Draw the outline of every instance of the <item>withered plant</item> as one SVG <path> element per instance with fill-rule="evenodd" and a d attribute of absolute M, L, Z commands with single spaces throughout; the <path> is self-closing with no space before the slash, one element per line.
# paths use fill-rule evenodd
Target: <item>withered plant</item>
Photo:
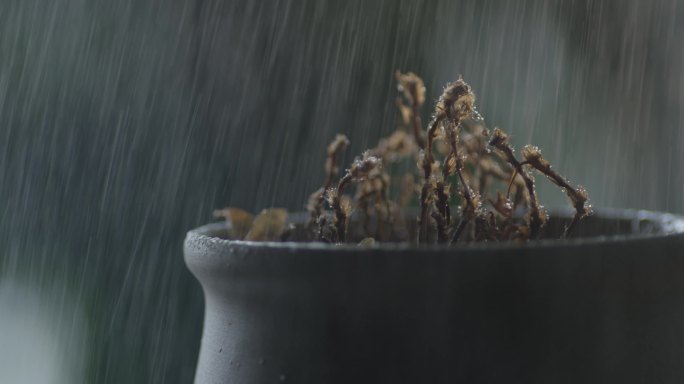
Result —
<path fill-rule="evenodd" d="M 381 160 L 374 156 L 364 153 L 362 158 L 357 158 L 339 181 L 336 188 L 328 188 L 326 191 L 326 199 L 334 213 L 333 223 L 335 227 L 335 233 L 337 242 L 344 242 L 346 237 L 347 225 L 347 220 L 351 212 L 352 206 L 346 201 L 342 201 L 341 196 L 345 187 L 352 182 L 360 182 L 368 178 L 371 173 L 381 166 Z"/>
<path fill-rule="evenodd" d="M 536 146 L 528 145 L 521 150 L 522 159 L 518 158 L 507 134 L 498 127 L 490 133 L 476 109 L 475 96 L 470 86 L 461 78 L 446 86 L 437 101 L 428 126 L 423 128 L 421 113 L 426 97 L 424 82 L 415 74 L 397 72 L 399 123 L 393 133 L 355 159 L 339 178 L 339 158 L 350 143 L 346 136 L 339 135 L 329 144 L 324 168 L 325 176 L 322 187 L 310 195 L 307 207 L 309 218 L 307 225 L 300 230 L 299 240 L 341 243 L 361 240 L 360 246 L 372 246 L 378 241 L 413 241 L 420 245 L 436 243 L 526 241 L 538 239 L 547 220 L 547 215 L 538 198 L 533 173 L 539 172 L 564 191 L 571 201 L 575 212 L 573 218 L 556 237 L 568 237 L 581 220 L 591 213 L 586 189 L 581 186 L 574 187 L 550 165 Z M 286 225 L 286 212 L 278 209 L 265 210 L 255 218 L 240 209 L 228 208 L 215 213 L 228 221 L 229 237 L 250 240 L 265 240 L 290 239 L 297 229 Z M 412 158 L 418 165 L 415 170 L 402 174 L 391 174 L 392 163 Z M 414 224 L 404 220 L 410 210 L 418 210 Z M 352 183 L 356 184 L 356 193 L 345 194 Z M 350 230 L 349 221 L 359 223 Z M 411 206 L 417 194 L 417 207 Z"/>
<path fill-rule="evenodd" d="M 307 208 L 310 214 L 309 221 L 309 228 L 314 225 L 325 209 L 325 192 L 331 187 L 334 180 L 337 176 L 339 172 L 338 160 L 341 155 L 349 144 L 348 138 L 344 135 L 338 134 L 332 142 L 328 146 L 326 159 L 324 168 L 326 177 L 322 187 L 310 195 Z"/>

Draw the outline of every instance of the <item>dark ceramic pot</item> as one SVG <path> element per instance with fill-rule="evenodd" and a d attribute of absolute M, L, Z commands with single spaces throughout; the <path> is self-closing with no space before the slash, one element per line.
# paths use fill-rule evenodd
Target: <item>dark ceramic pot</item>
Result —
<path fill-rule="evenodd" d="M 204 289 L 206 304 L 204 330 L 195 383 L 402 383 L 684 383 L 684 219 L 673 215 L 631 211 L 600 211 L 580 225 L 588 238 L 536 242 L 522 246 L 493 244 L 419 248 L 408 245 L 382 245 L 372 248 L 304 243 L 257 243 L 222 240 L 223 223 L 211 224 L 189 232 L 185 242 L 185 261 Z"/>

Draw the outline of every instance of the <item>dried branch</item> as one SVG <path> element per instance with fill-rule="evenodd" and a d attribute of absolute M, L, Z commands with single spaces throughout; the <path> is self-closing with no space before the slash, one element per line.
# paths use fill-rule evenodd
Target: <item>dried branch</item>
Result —
<path fill-rule="evenodd" d="M 423 184 L 420 195 L 420 210 L 418 244 L 427 243 L 428 229 L 428 222 L 430 215 L 430 201 L 434 193 L 433 168 L 438 168 L 439 164 L 436 162 L 432 153 L 432 144 L 437 135 L 437 131 L 442 121 L 446 118 L 446 114 L 436 114 L 433 119 L 428 129 L 425 150 L 423 154 L 421 163 L 423 174 Z"/>
<path fill-rule="evenodd" d="M 447 136 L 450 146 L 450 151 L 445 160 L 445 166 L 442 183 L 436 183 L 439 210 L 444 222 L 448 223 L 446 211 L 448 207 L 448 196 L 444 187 L 449 175 L 454 171 L 458 174 L 461 182 L 461 193 L 466 201 L 463 212 L 470 216 L 470 208 L 472 204 L 472 194 L 470 188 L 466 185 L 462 172 L 463 165 L 458 149 L 458 128 L 461 121 L 469 116 L 474 110 L 474 96 L 469 85 L 460 77 L 458 80 L 446 86 L 437 103 L 432 121 L 428 129 L 422 168 L 424 175 L 424 182 L 421 194 L 421 211 L 419 233 L 419 243 L 425 242 L 427 238 L 429 210 L 428 197 L 432 191 L 432 170 L 435 160 L 432 151 L 432 144 L 437 135 L 438 128 L 448 119 L 449 123 L 447 130 Z M 458 236 L 462 230 L 457 230 Z"/>
<path fill-rule="evenodd" d="M 309 212 L 309 221 L 308 225 L 311 229 L 319 219 L 324 210 L 325 192 L 327 190 L 332 186 L 332 182 L 339 172 L 339 169 L 337 164 L 341 153 L 346 149 L 349 144 L 348 138 L 344 135 L 338 134 L 332 142 L 327 146 L 327 155 L 325 165 L 325 171 L 326 177 L 322 188 L 319 189 L 310 195 L 307 205 L 307 209 Z"/>
<path fill-rule="evenodd" d="M 529 219 L 530 238 L 535 239 L 544 223 L 544 218 L 537 200 L 534 182 L 531 177 L 527 174 L 523 168 L 523 164 L 516 159 L 513 148 L 509 143 L 509 137 L 500 128 L 495 128 L 488 144 L 498 150 L 503 156 L 505 161 L 509 163 L 514 168 L 515 172 L 523 178 L 528 193 L 529 201 Z"/>
<path fill-rule="evenodd" d="M 448 227 L 446 222 L 443 216 L 437 211 L 433 211 L 431 215 L 435 221 L 437 230 L 437 238 L 439 243 L 444 243 L 448 241 L 448 230 L 447 232 Z"/>
<path fill-rule="evenodd" d="M 448 241 L 448 228 L 451 224 L 451 210 L 449 204 L 450 194 L 450 186 L 448 182 L 449 177 L 455 173 L 457 166 L 457 155 L 454 150 L 455 143 L 451 148 L 449 153 L 444 159 L 442 165 L 442 179 L 434 182 L 435 202 L 435 206 L 438 212 L 433 212 L 432 216 L 437 224 L 438 238 L 438 242 L 442 243 Z M 453 142 L 457 141 L 457 133 L 449 131 L 446 134 L 448 141 Z"/>
<path fill-rule="evenodd" d="M 588 194 L 586 190 L 583 186 L 578 186 L 577 188 L 573 188 L 564 177 L 553 170 L 551 165 L 547 160 L 543 158 L 541 151 L 537 146 L 527 145 L 522 149 L 522 154 L 528 164 L 546 176 L 550 180 L 564 191 L 571 201 L 575 210 L 575 214 L 570 224 L 565 229 L 562 238 L 567 237 L 578 222 L 583 218 L 590 214 L 592 208 L 587 204 L 588 198 Z"/>
<path fill-rule="evenodd" d="M 358 184 L 355 200 L 358 206 L 363 213 L 362 225 L 366 234 L 370 237 L 369 225 L 372 212 L 375 212 L 377 226 L 374 238 L 378 240 L 382 240 L 386 239 L 386 234 L 390 231 L 386 231 L 386 227 L 390 228 L 392 224 L 392 220 L 391 203 L 388 196 L 390 175 L 376 167 L 364 181 Z"/>
<path fill-rule="evenodd" d="M 398 83 L 398 90 L 403 93 L 404 97 L 408 103 L 407 106 L 401 98 L 397 98 L 397 107 L 402 115 L 402 119 L 406 125 L 410 126 L 413 132 L 416 142 L 421 149 L 425 149 L 425 139 L 422 134 L 422 124 L 420 114 L 420 109 L 425 101 L 425 87 L 421 78 L 414 73 L 410 72 L 404 74 L 397 70 L 395 76 Z"/>
<path fill-rule="evenodd" d="M 495 210 L 501 215 L 506 218 L 512 218 L 513 210 L 513 205 L 511 201 L 506 197 L 499 192 L 497 192 L 497 197 L 496 201 L 490 199 L 489 201 Z"/>
<path fill-rule="evenodd" d="M 327 156 L 325 165 L 326 177 L 324 184 L 324 189 L 327 189 L 331 187 L 333 179 L 337 176 L 339 169 L 337 165 L 339 155 L 346 149 L 350 142 L 346 135 L 338 134 L 335 138 L 329 145 L 327 149 Z"/>
<path fill-rule="evenodd" d="M 444 177 L 445 182 L 449 176 L 454 173 L 458 176 L 460 188 L 460 192 L 464 200 L 461 212 L 461 218 L 452 238 L 452 242 L 457 241 L 466 225 L 474 216 L 478 207 L 472 190 L 468 184 L 463 174 L 463 169 L 464 165 L 463 160 L 464 156 L 459 152 L 459 137 L 460 125 L 463 120 L 469 117 L 475 109 L 474 104 L 475 98 L 470 86 L 461 78 L 446 87 L 437 104 L 437 114 L 443 114 L 448 120 L 446 127 L 446 136 L 450 149 L 450 151 L 445 160 Z M 449 221 L 446 216 L 444 220 Z"/>
<path fill-rule="evenodd" d="M 479 214 L 474 218 L 475 224 L 475 241 L 497 241 L 501 236 L 501 232 L 497 224 L 495 216 L 493 212 L 489 211 L 488 212 Z"/>
<path fill-rule="evenodd" d="M 460 191 L 464 201 L 461 210 L 461 217 L 458 225 L 452 237 L 451 242 L 454 243 L 458 241 L 461 234 L 470 220 L 472 220 L 477 214 L 480 204 L 480 200 L 479 195 L 473 192 L 463 176 L 463 172 L 457 172 L 460 182 L 461 187 Z"/>
<path fill-rule="evenodd" d="M 375 169 L 381 166 L 381 159 L 364 153 L 363 158 L 357 158 L 346 172 L 344 176 L 340 179 L 336 188 L 329 188 L 326 193 L 326 198 L 334 213 L 334 224 L 336 228 L 338 242 L 344 242 L 346 237 L 347 219 L 351 212 L 351 204 L 342 204 L 341 196 L 348 183 L 361 181 L 368 177 L 369 173 Z"/>

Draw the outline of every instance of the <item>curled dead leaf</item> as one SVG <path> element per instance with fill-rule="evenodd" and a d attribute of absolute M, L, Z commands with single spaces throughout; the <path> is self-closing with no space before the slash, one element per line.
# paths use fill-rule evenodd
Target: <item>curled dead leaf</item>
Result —
<path fill-rule="evenodd" d="M 213 211 L 214 217 L 225 219 L 229 238 L 235 240 L 239 240 L 244 238 L 250 230 L 252 226 L 254 218 L 252 214 L 239 208 L 228 207 L 223 209 Z"/>
<path fill-rule="evenodd" d="M 276 241 L 280 240 L 281 236 L 286 229 L 287 210 L 280 208 L 271 208 L 267 209 L 264 209 L 254 220 L 253 226 L 243 239 L 250 241 Z"/>
<path fill-rule="evenodd" d="M 376 242 L 374 238 L 370 237 L 366 237 L 358 243 L 358 246 L 361 247 L 367 247 L 374 246 Z"/>

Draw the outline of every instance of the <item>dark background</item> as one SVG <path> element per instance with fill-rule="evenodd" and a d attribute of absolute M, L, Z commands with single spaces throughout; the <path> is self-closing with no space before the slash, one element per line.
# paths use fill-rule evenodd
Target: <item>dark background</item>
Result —
<path fill-rule="evenodd" d="M 25 288 L 52 307 L 47 315 L 64 344 L 59 350 L 84 364 L 75 364 L 79 381 L 96 383 L 150 383 L 191 382 L 200 338 L 203 305 L 201 290 L 182 263 L 182 241 L 186 230 L 211 220 L 212 209 L 230 205 L 254 211 L 266 206 L 284 206 L 297 211 L 321 181 L 325 144 L 339 131 L 352 140 L 346 161 L 394 129 L 394 69 L 418 71 L 425 79 L 430 100 L 438 96 L 443 85 L 461 73 L 477 92 L 479 109 L 491 126 L 499 125 L 511 133 L 517 147 L 533 141 L 572 182 L 586 184 L 594 206 L 631 207 L 684 212 L 682 112 L 684 105 L 684 3 L 677 1 L 386 1 L 52 0 L 5 0 L 0 3 L 0 291 L 21 292 Z M 560 192 L 542 186 L 541 197 L 550 207 L 566 204 Z M 13 307 L 0 310 L 20 310 L 26 304 L 14 299 Z"/>

